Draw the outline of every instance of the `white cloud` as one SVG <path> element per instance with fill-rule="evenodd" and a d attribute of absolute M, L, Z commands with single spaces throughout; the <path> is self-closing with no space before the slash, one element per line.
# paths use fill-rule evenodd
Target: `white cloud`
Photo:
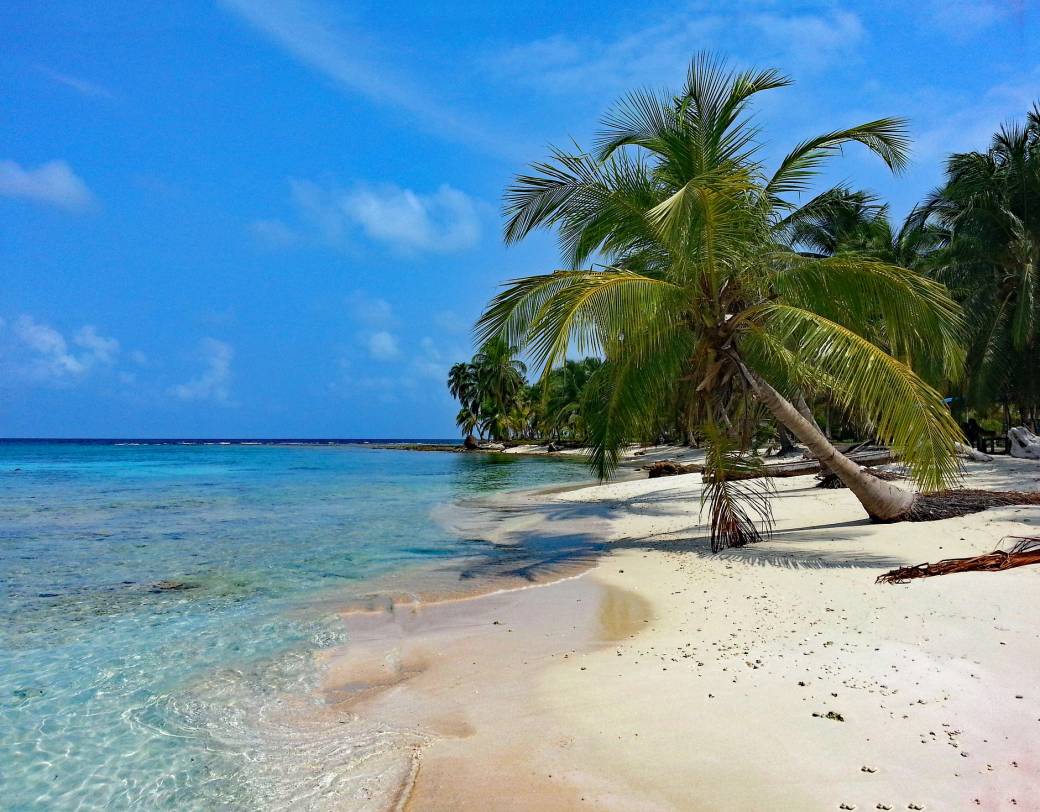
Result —
<path fill-rule="evenodd" d="M 325 187 L 311 181 L 295 179 L 290 181 L 291 196 L 301 222 L 325 242 L 341 246 L 352 233 L 359 232 L 369 239 L 386 245 L 403 254 L 455 252 L 470 247 L 478 241 L 481 229 L 477 203 L 466 194 L 446 184 L 429 194 L 423 194 L 391 184 L 356 184 L 348 189 Z"/>
<path fill-rule="evenodd" d="M 910 95 L 891 94 L 887 103 L 891 108 L 913 111 L 911 122 L 914 132 L 913 155 L 917 165 L 927 165 L 931 172 L 939 171 L 943 160 L 951 153 L 989 149 L 993 134 L 1009 121 L 1022 121 L 1040 94 L 1037 89 L 1040 84 L 1040 67 L 1022 71 L 1016 81 L 998 83 L 980 92 L 950 91 L 924 87 L 916 88 Z"/>
<path fill-rule="evenodd" d="M 359 323 L 371 326 L 389 326 L 397 324 L 397 320 L 394 315 L 392 306 L 384 299 L 377 297 L 373 297 L 361 290 L 355 290 L 346 297 L 346 303 L 352 319 Z"/>
<path fill-rule="evenodd" d="M 228 343 L 211 338 L 205 338 L 200 345 L 200 356 L 204 366 L 203 372 L 189 381 L 171 388 L 170 393 L 181 400 L 194 401 L 211 401 L 221 404 L 230 404 L 230 384 L 232 376 L 231 364 L 234 357 L 234 350 Z"/>
<path fill-rule="evenodd" d="M 1004 19 L 1012 13 L 1018 4 L 1004 0 L 997 2 L 990 0 L 932 0 L 925 7 L 928 21 L 954 38 L 962 40 L 977 36 L 994 24 Z"/>
<path fill-rule="evenodd" d="M 300 235 L 282 221 L 275 219 L 266 219 L 252 222 L 248 227 L 250 231 L 259 242 L 265 246 L 273 248 L 282 248 L 290 246 L 298 242 Z"/>
<path fill-rule="evenodd" d="M 400 248 L 439 252 L 450 252 L 471 246 L 478 240 L 480 229 L 475 206 L 467 195 L 445 184 L 431 195 L 423 195 L 388 184 L 376 187 L 358 186 L 342 199 L 344 213 L 361 226 L 369 238 Z"/>
<path fill-rule="evenodd" d="M 97 333 L 96 328 L 91 325 L 86 325 L 80 329 L 73 340 L 75 344 L 86 349 L 90 356 L 98 362 L 109 364 L 113 363 L 119 351 L 119 342 L 115 339 L 102 336 Z"/>
<path fill-rule="evenodd" d="M 103 85 L 74 76 L 56 71 L 44 65 L 36 65 L 37 70 L 55 82 L 72 89 L 84 96 L 104 98 L 110 100 L 115 99 L 115 94 L 109 89 Z"/>
<path fill-rule="evenodd" d="M 446 333 L 457 334 L 465 333 L 471 329 L 472 325 L 453 311 L 449 310 L 444 310 L 435 314 L 433 318 L 434 324 Z"/>
<path fill-rule="evenodd" d="M 95 198 L 86 185 L 72 170 L 66 162 L 59 160 L 51 161 L 41 165 L 35 169 L 24 168 L 13 160 L 0 161 L 0 196 L 27 199 L 52 205 L 72 211 L 81 211 L 91 208 L 95 202 Z"/>
<path fill-rule="evenodd" d="M 860 19 L 854 12 L 832 10 L 825 14 L 792 14 L 766 13 L 754 15 L 748 18 L 749 25 L 774 48 L 784 53 L 784 64 L 788 66 L 797 65 L 799 70 L 821 69 L 854 53 L 856 48 L 865 39 L 865 29 Z"/>
<path fill-rule="evenodd" d="M 377 360 L 392 360 L 400 356 L 400 350 L 397 338 L 394 334 L 384 330 L 370 334 L 365 340 L 366 346 L 371 357 Z"/>
<path fill-rule="evenodd" d="M 446 380 L 450 363 L 444 354 L 439 349 L 431 337 L 423 337 L 420 342 L 419 352 L 412 360 L 411 367 L 415 376 L 422 379 L 432 380 L 442 383 Z"/>
<path fill-rule="evenodd" d="M 591 91 L 613 95 L 641 86 L 673 86 L 683 79 L 692 54 L 709 48 L 735 54 L 757 63 L 758 55 L 795 73 L 819 69 L 852 55 L 866 35 L 859 17 L 852 12 L 831 9 L 818 13 L 756 11 L 752 3 L 724 11 L 714 4 L 679 14 L 670 9 L 667 18 L 641 28 L 628 28 L 614 38 L 575 37 L 557 34 L 497 53 L 489 61 L 502 75 L 555 94 L 588 96 Z"/>
<path fill-rule="evenodd" d="M 13 362 L 11 371 L 22 375 L 35 382 L 55 384 L 70 383 L 83 378 L 93 369 L 99 366 L 111 366 L 119 354 L 119 341 L 99 334 L 94 326 L 88 325 L 81 328 L 72 339 L 75 349 L 60 331 L 27 315 L 21 315 L 12 324 L 12 336 L 14 344 L 10 351 Z"/>
<path fill-rule="evenodd" d="M 506 152 L 512 142 L 509 133 L 492 133 L 472 117 L 457 111 L 435 92 L 402 70 L 397 53 L 392 53 L 376 39 L 354 24 L 346 11 L 319 0 L 222 0 L 222 5 L 269 38 L 299 61 L 324 75 L 353 95 L 359 95 L 378 105 L 403 111 L 425 129 L 459 142 L 466 143 L 496 154 Z"/>

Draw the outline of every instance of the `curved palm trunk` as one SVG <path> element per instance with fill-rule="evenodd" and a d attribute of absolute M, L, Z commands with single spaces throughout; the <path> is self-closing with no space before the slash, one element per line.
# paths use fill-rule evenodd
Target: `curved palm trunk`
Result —
<path fill-rule="evenodd" d="M 755 395 L 766 408 L 802 442 L 807 446 L 823 467 L 835 473 L 856 496 L 872 520 L 879 521 L 895 521 L 906 515 L 914 502 L 914 494 L 889 482 L 876 478 L 865 471 L 857 464 L 840 453 L 813 422 L 806 420 L 796 407 L 756 373 L 741 364 L 742 370 L 748 378 Z"/>
<path fill-rule="evenodd" d="M 801 416 L 818 432 L 822 432 L 826 438 L 828 434 L 822 430 L 815 418 L 802 393 L 798 392 L 797 397 L 793 404 Z M 826 475 L 832 473 L 826 463 L 820 461 L 821 467 L 820 475 Z"/>

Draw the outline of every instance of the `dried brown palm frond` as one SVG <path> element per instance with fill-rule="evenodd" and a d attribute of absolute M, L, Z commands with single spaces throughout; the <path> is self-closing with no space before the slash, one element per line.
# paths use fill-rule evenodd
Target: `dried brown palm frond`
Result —
<path fill-rule="evenodd" d="M 901 584 L 913 579 L 971 571 L 1001 571 L 1021 566 L 1040 563 L 1040 537 L 1022 537 L 1012 536 L 1004 538 L 1017 542 L 1008 550 L 998 549 L 988 554 L 971 557 L 945 559 L 933 564 L 928 563 L 895 569 L 876 578 L 877 583 Z"/>

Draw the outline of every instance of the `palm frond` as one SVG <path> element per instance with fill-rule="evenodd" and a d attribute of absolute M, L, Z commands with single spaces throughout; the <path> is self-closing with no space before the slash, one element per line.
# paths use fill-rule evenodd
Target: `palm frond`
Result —
<path fill-rule="evenodd" d="M 644 320 L 670 321 L 676 319 L 682 292 L 680 288 L 668 282 L 621 270 L 599 271 L 559 271 L 553 274 L 523 278 L 507 283 L 506 289 L 495 297 L 477 324 L 476 333 L 481 343 L 497 335 L 511 344 L 526 346 L 536 364 L 547 370 L 560 361 L 571 346 L 580 353 L 602 354 L 608 343 L 616 341 Z"/>
<path fill-rule="evenodd" d="M 907 166 L 910 143 L 907 122 L 904 118 L 889 117 L 876 120 L 858 126 L 826 133 L 798 144 L 782 161 L 766 185 L 765 193 L 772 197 L 804 192 L 817 175 L 824 162 L 840 152 L 844 145 L 851 142 L 860 143 L 881 158 L 892 171 L 901 171 Z"/>
<path fill-rule="evenodd" d="M 777 257 L 782 266 L 774 278 L 775 289 L 785 301 L 822 315 L 863 336 L 868 336 L 872 327 L 881 327 L 891 353 L 901 358 L 925 361 L 938 368 L 950 380 L 957 380 L 963 371 L 965 331 L 961 310 L 943 285 L 918 273 L 865 256 L 842 254 L 825 258 L 807 258 L 786 254 Z"/>
<path fill-rule="evenodd" d="M 702 477 L 704 484 L 701 495 L 701 512 L 707 506 L 709 511 L 711 551 L 716 553 L 726 548 L 743 546 L 760 541 L 771 533 L 773 524 L 770 499 L 772 492 L 770 480 L 763 475 L 765 467 L 761 459 L 741 454 L 735 443 L 712 423 L 704 427 L 706 453 Z"/>
<path fill-rule="evenodd" d="M 832 377 L 839 387 L 833 394 L 838 405 L 868 422 L 881 442 L 891 445 L 909 467 L 913 481 L 924 490 L 935 490 L 954 485 L 960 479 L 960 469 L 954 451 L 955 444 L 964 441 L 960 429 L 940 395 L 904 363 L 894 358 L 858 334 L 814 312 L 786 304 L 772 303 L 765 319 L 765 328 L 781 341 L 799 347 L 799 357 Z"/>

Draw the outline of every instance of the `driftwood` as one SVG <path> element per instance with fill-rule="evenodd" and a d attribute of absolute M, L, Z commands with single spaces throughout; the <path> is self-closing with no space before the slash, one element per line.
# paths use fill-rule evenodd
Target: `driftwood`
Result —
<path fill-rule="evenodd" d="M 702 466 L 696 465 L 685 465 L 673 460 L 661 460 L 651 464 L 648 469 L 648 478 L 657 478 L 698 472 L 703 470 Z"/>
<path fill-rule="evenodd" d="M 821 469 L 819 462 L 814 459 L 765 465 L 765 476 L 782 478 L 819 473 Z M 896 460 L 890 449 L 873 449 L 868 451 L 861 451 L 846 453 L 847 457 L 861 466 L 867 467 L 886 464 Z"/>
<path fill-rule="evenodd" d="M 785 478 L 819 473 L 821 469 L 819 462 L 815 459 L 778 463 L 768 463 L 758 472 L 728 473 L 726 479 L 735 480 L 762 478 Z M 895 461 L 895 457 L 889 449 L 873 449 L 846 454 L 850 459 L 862 466 L 867 467 L 885 464 Z M 684 465 L 671 460 L 655 462 L 649 469 L 649 478 L 704 471 L 703 466 L 695 464 Z"/>
<path fill-rule="evenodd" d="M 992 462 L 994 458 L 990 455 L 960 443 L 955 443 L 955 453 L 960 457 L 974 461 L 981 462 Z"/>
<path fill-rule="evenodd" d="M 927 563 L 894 569 L 878 577 L 876 583 L 902 584 L 917 578 L 929 577 L 960 572 L 977 571 L 996 572 L 1022 566 L 1040 563 L 1040 537 L 1023 537 L 1011 536 L 1017 542 L 1008 550 L 997 549 L 991 553 L 979 556 L 941 560 L 934 564 Z"/>
<path fill-rule="evenodd" d="M 1026 459 L 1040 460 L 1040 438 L 1024 426 L 1020 426 L 1009 429 L 1008 438 L 1010 446 L 1009 451 L 1011 456 Z"/>

